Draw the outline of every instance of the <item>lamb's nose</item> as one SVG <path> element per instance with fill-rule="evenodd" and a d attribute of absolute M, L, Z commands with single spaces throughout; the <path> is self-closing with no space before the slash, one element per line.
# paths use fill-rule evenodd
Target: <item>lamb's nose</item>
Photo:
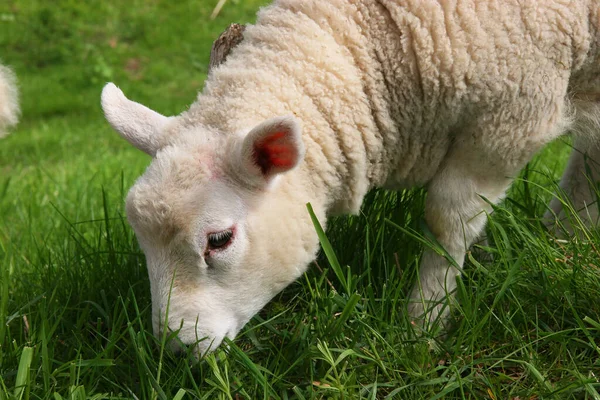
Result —
<path fill-rule="evenodd" d="M 177 344 L 171 345 L 171 349 L 174 355 L 177 356 L 181 357 L 185 356 L 188 352 L 188 346 L 182 343 L 175 343 Z"/>
<path fill-rule="evenodd" d="M 169 340 L 167 344 L 167 348 L 176 356 L 184 357 L 185 356 L 189 353 L 190 347 L 193 347 L 193 345 L 189 345 L 180 341 L 177 337 L 174 337 Z"/>
<path fill-rule="evenodd" d="M 170 330 L 166 333 L 161 329 L 155 333 L 159 346 L 163 347 L 163 341 L 165 341 L 164 346 L 176 356 L 183 356 L 187 353 L 188 345 L 182 342 L 176 335 L 176 333 Z"/>

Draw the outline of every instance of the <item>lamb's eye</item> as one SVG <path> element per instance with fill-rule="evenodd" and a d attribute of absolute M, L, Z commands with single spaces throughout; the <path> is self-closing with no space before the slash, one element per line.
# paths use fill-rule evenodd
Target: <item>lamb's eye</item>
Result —
<path fill-rule="evenodd" d="M 211 233 L 207 235 L 208 244 L 211 249 L 218 249 L 227 246 L 230 242 L 233 235 L 233 230 L 226 230 L 219 232 Z"/>

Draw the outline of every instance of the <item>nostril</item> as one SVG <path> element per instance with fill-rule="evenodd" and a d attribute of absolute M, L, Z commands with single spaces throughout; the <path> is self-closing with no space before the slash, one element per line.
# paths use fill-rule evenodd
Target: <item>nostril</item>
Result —
<path fill-rule="evenodd" d="M 157 340 L 157 345 L 162 348 L 163 346 L 170 351 L 173 355 L 180 356 L 185 356 L 188 349 L 188 345 L 183 342 L 179 338 L 176 333 L 169 330 L 169 332 L 166 336 L 164 331 L 160 331 L 156 336 Z"/>
<path fill-rule="evenodd" d="M 189 347 L 187 344 L 183 343 L 179 340 L 176 338 L 172 338 L 174 339 L 169 340 L 168 345 L 169 350 L 176 356 L 179 357 L 184 357 L 188 354 Z"/>
<path fill-rule="evenodd" d="M 179 357 L 183 357 L 186 356 L 187 352 L 187 345 L 183 344 L 178 344 L 174 346 L 172 350 L 174 355 Z"/>
<path fill-rule="evenodd" d="M 201 358 L 208 353 L 214 351 L 222 342 L 223 336 L 214 336 L 201 331 L 195 325 L 193 330 L 183 324 L 176 330 L 171 329 L 171 327 L 167 327 L 167 333 L 161 326 L 157 334 L 157 344 L 161 347 L 166 347 L 173 357 L 180 357 L 184 358 L 191 356 L 197 359 Z M 229 331 L 227 337 L 232 334 Z"/>

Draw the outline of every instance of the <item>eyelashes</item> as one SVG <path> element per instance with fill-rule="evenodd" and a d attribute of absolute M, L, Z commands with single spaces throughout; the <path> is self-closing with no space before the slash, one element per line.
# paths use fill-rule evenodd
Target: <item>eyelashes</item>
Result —
<path fill-rule="evenodd" d="M 233 237 L 233 229 L 229 229 L 223 231 L 211 233 L 207 235 L 207 240 L 209 249 L 214 250 L 218 249 L 222 249 L 226 247 L 230 244 Z"/>

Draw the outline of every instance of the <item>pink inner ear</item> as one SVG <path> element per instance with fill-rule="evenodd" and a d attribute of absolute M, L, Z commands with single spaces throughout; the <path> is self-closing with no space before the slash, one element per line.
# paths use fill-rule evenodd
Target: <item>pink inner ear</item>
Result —
<path fill-rule="evenodd" d="M 256 142 L 254 146 L 254 161 L 261 169 L 262 174 L 266 176 L 274 172 L 279 172 L 287 170 L 293 167 L 297 160 L 297 151 L 287 136 L 286 132 L 276 132 Z"/>

